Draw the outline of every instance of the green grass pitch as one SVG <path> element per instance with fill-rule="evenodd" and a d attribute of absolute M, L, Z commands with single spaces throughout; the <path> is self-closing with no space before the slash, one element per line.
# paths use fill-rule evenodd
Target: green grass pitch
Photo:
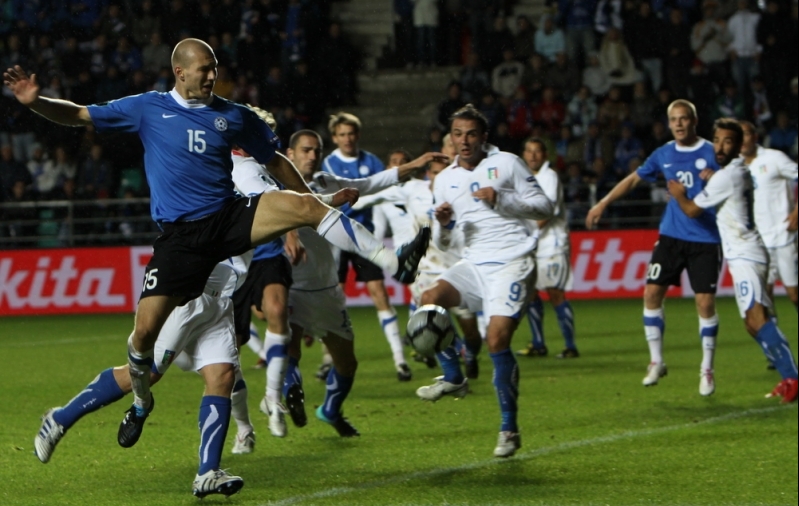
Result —
<path fill-rule="evenodd" d="M 259 435 L 255 454 L 235 457 L 229 453 L 235 428 L 230 430 L 223 466 L 246 479 L 242 493 L 229 499 L 208 497 L 202 504 L 305 506 L 696 505 L 796 505 L 799 501 L 797 470 L 797 409 L 763 398 L 778 381 L 755 343 L 746 335 L 732 299 L 719 302 L 722 324 L 717 363 L 718 394 L 706 400 L 698 395 L 700 348 L 692 301 L 668 301 L 667 314 L 666 358 L 671 374 L 653 389 L 640 386 L 649 354 L 641 331 L 641 301 L 576 302 L 580 360 L 521 359 L 521 415 L 524 448 L 517 458 L 502 463 L 491 460 L 499 423 L 488 356 L 481 357 L 482 375 L 466 399 L 424 404 L 413 393 L 438 373 L 416 364 L 414 382 L 402 385 L 396 380 L 388 348 L 372 309 L 352 310 L 361 369 L 345 411 L 364 436 L 356 440 L 342 440 L 328 427 L 314 420 L 303 430 L 292 428 L 285 440 L 271 438 L 257 406 L 264 387 L 264 373 L 250 369 L 256 358 L 246 349 L 242 356 L 250 391 L 251 414 Z M 198 376 L 173 370 L 155 390 L 159 403 L 137 447 L 125 451 L 116 445 L 116 431 L 129 399 L 86 417 L 64 437 L 49 465 L 41 465 L 31 451 L 40 416 L 47 408 L 64 404 L 103 369 L 123 362 L 132 317 L 118 316 L 0 319 L 0 505 L 75 505 L 195 505 L 190 487 L 196 470 L 198 438 L 197 412 L 203 384 Z M 323 401 L 324 385 L 312 378 L 321 353 L 318 346 L 306 350 L 303 365 L 309 409 Z M 780 299 L 781 326 L 797 351 L 797 318 L 793 306 Z M 546 327 L 550 349 L 558 351 L 562 345 L 553 312 L 548 307 Z M 525 321 L 515 340 L 515 348 L 523 347 L 530 335 Z"/>

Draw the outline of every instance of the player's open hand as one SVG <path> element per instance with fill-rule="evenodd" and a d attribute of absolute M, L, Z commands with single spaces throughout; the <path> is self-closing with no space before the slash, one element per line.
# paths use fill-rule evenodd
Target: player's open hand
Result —
<path fill-rule="evenodd" d="M 587 215 L 586 220 L 586 228 L 589 230 L 595 230 L 598 226 L 602 216 L 605 210 L 605 206 L 599 202 L 598 204 L 591 208 Z"/>
<path fill-rule="evenodd" d="M 444 227 L 449 226 L 452 221 L 454 214 L 452 206 L 448 203 L 444 203 L 435 210 L 435 217 L 440 224 Z"/>
<path fill-rule="evenodd" d="M 486 187 L 474 192 L 472 196 L 476 199 L 481 200 L 487 203 L 493 207 L 496 205 L 498 195 L 496 190 L 491 187 Z"/>
<path fill-rule="evenodd" d="M 787 229 L 790 232 L 795 232 L 799 231 L 799 215 L 796 210 L 785 220 L 788 225 Z"/>
<path fill-rule="evenodd" d="M 35 102 L 39 97 L 40 88 L 37 82 L 35 74 L 28 75 L 19 65 L 9 69 L 3 75 L 4 85 L 10 89 L 19 102 L 23 105 L 28 106 Z"/>
<path fill-rule="evenodd" d="M 337 208 L 342 206 L 346 204 L 353 206 L 358 202 L 360 195 L 358 190 L 354 188 L 344 188 L 336 193 L 332 196 L 332 200 L 331 207 Z"/>
<path fill-rule="evenodd" d="M 687 195 L 686 194 L 687 191 L 684 185 L 680 182 L 676 180 L 668 180 L 668 188 L 669 194 L 675 197 Z"/>
<path fill-rule="evenodd" d="M 702 170 L 699 176 L 702 181 L 708 182 L 715 175 L 715 171 L 713 169 L 707 168 L 703 170 Z"/>
<path fill-rule="evenodd" d="M 305 248 L 301 241 L 300 241 L 298 232 L 295 230 L 286 234 L 286 237 L 284 243 L 284 251 L 293 266 L 297 266 L 306 261 L 307 259 L 307 253 Z"/>

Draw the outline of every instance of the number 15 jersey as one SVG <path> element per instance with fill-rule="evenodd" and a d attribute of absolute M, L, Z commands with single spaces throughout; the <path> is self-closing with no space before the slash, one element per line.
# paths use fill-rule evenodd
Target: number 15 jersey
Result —
<path fill-rule="evenodd" d="M 702 171 L 709 168 L 717 172 L 719 168 L 715 160 L 715 154 L 712 144 L 701 138 L 694 147 L 681 147 L 673 141 L 655 151 L 637 172 L 642 180 L 652 183 L 656 182 L 658 174 L 662 174 L 666 180 L 678 180 L 686 186 L 688 199 L 695 199 L 704 189 L 706 184 L 700 177 Z M 661 222 L 660 234 L 671 238 L 689 242 L 712 244 L 720 244 L 721 240 L 717 226 L 715 209 L 708 209 L 697 219 L 691 219 L 682 211 L 678 203 L 674 199 L 670 199 Z"/>
<path fill-rule="evenodd" d="M 197 220 L 216 213 L 235 197 L 232 175 L 233 163 L 230 155 L 233 145 L 241 147 L 262 164 L 266 164 L 274 157 L 280 141 L 264 121 L 248 108 L 214 96 L 209 104 L 183 99 L 175 90 L 169 93 L 150 92 L 113 101 L 105 105 L 91 106 L 87 109 L 97 130 L 138 133 L 145 148 L 145 169 L 151 192 L 151 215 L 158 224 Z"/>

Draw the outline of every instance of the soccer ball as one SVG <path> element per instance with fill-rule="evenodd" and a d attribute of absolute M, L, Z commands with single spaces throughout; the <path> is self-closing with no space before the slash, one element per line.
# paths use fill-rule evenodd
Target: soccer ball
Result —
<path fill-rule="evenodd" d="M 454 339 L 454 331 L 449 313 L 444 308 L 434 305 L 426 305 L 418 309 L 410 318 L 407 329 L 407 336 L 412 346 L 417 352 L 426 357 L 431 357 L 449 347 Z"/>

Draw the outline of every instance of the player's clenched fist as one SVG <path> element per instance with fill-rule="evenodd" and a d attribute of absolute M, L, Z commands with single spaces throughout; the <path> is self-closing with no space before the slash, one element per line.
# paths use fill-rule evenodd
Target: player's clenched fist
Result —
<path fill-rule="evenodd" d="M 591 209 L 587 215 L 586 220 L 586 227 L 588 230 L 592 230 L 596 229 L 605 210 L 605 206 L 600 202 Z"/>
<path fill-rule="evenodd" d="M 359 201 L 360 194 L 358 190 L 354 188 L 344 188 L 332 196 L 331 203 L 331 207 L 337 208 L 347 204 L 351 206 L 355 205 Z"/>
<path fill-rule="evenodd" d="M 473 198 L 484 201 L 493 207 L 496 205 L 497 199 L 497 193 L 495 189 L 490 187 L 486 187 L 479 190 L 473 193 Z"/>
<path fill-rule="evenodd" d="M 435 217 L 440 224 L 444 227 L 448 226 L 451 222 L 453 217 L 453 210 L 452 206 L 448 203 L 444 203 L 435 210 Z"/>

